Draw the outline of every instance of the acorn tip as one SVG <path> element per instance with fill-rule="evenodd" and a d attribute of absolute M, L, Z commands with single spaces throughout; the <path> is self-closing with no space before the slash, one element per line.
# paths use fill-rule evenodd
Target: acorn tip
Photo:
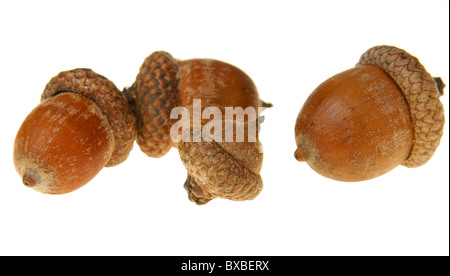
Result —
<path fill-rule="evenodd" d="M 298 147 L 294 154 L 294 156 L 298 161 L 302 162 L 306 161 L 306 153 L 300 148 L 302 147 Z"/>
<path fill-rule="evenodd" d="M 33 187 L 37 184 L 36 181 L 36 180 L 32 175 L 25 173 L 22 179 L 23 184 L 28 187 L 32 188 Z"/>

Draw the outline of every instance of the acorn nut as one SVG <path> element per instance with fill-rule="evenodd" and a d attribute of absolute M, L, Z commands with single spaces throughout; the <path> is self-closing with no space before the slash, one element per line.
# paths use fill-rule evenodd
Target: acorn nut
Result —
<path fill-rule="evenodd" d="M 431 158 L 439 144 L 443 132 L 444 120 L 443 106 L 439 99 L 445 85 L 440 78 L 433 79 L 417 59 L 405 51 L 391 46 L 376 46 L 364 53 L 356 67 L 337 74 L 319 85 L 307 99 L 298 115 L 295 127 L 295 136 L 297 147 L 295 158 L 299 161 L 306 161 L 310 167 L 323 176 L 340 181 L 362 181 L 377 177 L 395 168 L 400 164 L 411 168 L 423 165 Z"/>
<path fill-rule="evenodd" d="M 201 100 L 199 128 L 203 128 L 209 121 L 201 115 L 206 108 L 217 107 L 220 111 L 223 117 L 219 119 L 221 125 L 225 123 L 225 107 L 255 108 L 272 106 L 260 100 L 255 86 L 251 79 L 242 71 L 236 67 L 227 63 L 211 59 L 203 59 L 177 60 L 165 52 L 153 52 L 143 63 L 133 85 L 124 91 L 133 108 L 137 121 L 137 142 L 143 152 L 152 157 L 160 157 L 164 155 L 173 147 L 178 148 L 181 159 L 188 172 L 188 176 L 184 186 L 188 193 L 189 199 L 198 204 L 204 204 L 217 197 L 233 200 L 247 200 L 255 198 L 262 189 L 262 181 L 259 173 L 262 166 L 262 150 L 255 132 L 251 143 L 247 140 L 242 142 L 232 141 L 206 141 L 202 139 L 198 141 L 184 139 L 176 140 L 171 138 L 171 130 L 177 120 L 171 118 L 171 112 L 177 107 L 185 107 L 189 112 L 188 129 L 191 139 L 194 132 L 199 131 L 193 124 L 195 106 L 194 101 Z M 241 134 L 248 135 L 248 117 L 239 126 L 246 125 L 240 130 Z M 231 124 L 239 124 L 234 117 Z M 255 117 L 252 122 L 258 124 Z"/>
<path fill-rule="evenodd" d="M 20 128 L 15 139 L 13 156 L 15 166 L 25 185 L 43 193 L 54 194 L 63 194 L 76 190 L 91 180 L 105 166 L 114 166 L 124 161 L 127 157 L 132 148 L 136 133 L 134 116 L 126 100 L 121 93 L 111 81 L 89 69 L 75 69 L 70 71 L 61 72 L 48 83 L 41 97 L 41 102 L 26 118 Z"/>

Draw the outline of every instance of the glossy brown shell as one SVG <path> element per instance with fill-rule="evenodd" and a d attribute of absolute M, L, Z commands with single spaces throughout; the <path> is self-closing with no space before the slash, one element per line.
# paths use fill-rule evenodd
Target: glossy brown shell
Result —
<path fill-rule="evenodd" d="M 443 133 L 443 129 L 445 121 L 443 106 L 439 99 L 440 94 L 437 84 L 417 58 L 408 53 L 404 50 L 391 46 L 377 46 L 370 49 L 363 54 L 358 64 L 365 65 L 374 65 L 380 68 L 384 71 L 395 81 L 402 91 L 408 103 L 414 128 L 414 142 L 409 157 L 404 161 L 403 165 L 410 167 L 417 167 L 426 163 L 433 155 L 439 144 Z"/>
<path fill-rule="evenodd" d="M 107 117 L 95 102 L 77 93 L 60 93 L 43 101 L 31 111 L 22 124 L 17 134 L 14 144 L 13 158 L 15 167 L 25 185 L 43 193 L 54 194 L 62 194 L 74 191 L 87 183 L 101 171 L 111 158 L 114 148 L 114 135 Z"/>
<path fill-rule="evenodd" d="M 42 101 L 59 93 L 68 92 L 79 94 L 93 101 L 97 104 L 107 117 L 113 131 L 115 143 L 115 147 L 111 157 L 106 166 L 114 166 L 124 161 L 128 157 L 129 153 L 132 149 L 136 134 L 135 119 L 130 106 L 123 95 L 111 81 L 89 69 L 80 68 L 68 71 L 60 72 L 57 76 L 53 77 L 46 86 L 41 98 Z"/>
<path fill-rule="evenodd" d="M 413 142 L 414 132 L 408 105 L 401 91 L 392 78 L 381 69 L 373 65 L 360 65 L 335 75 L 320 84 L 311 94 L 305 102 L 297 118 L 295 129 L 297 148 L 295 155 L 297 160 L 307 162 L 309 166 L 322 175 L 338 181 L 362 181 L 377 177 L 393 169 L 402 163 L 409 155 Z"/>
<path fill-rule="evenodd" d="M 180 74 L 180 79 L 178 87 L 179 97 L 178 105 L 191 108 L 194 100 L 201 100 L 202 109 L 213 106 L 220 108 L 224 114 L 225 107 L 241 107 L 245 110 L 248 106 L 256 109 L 263 106 L 269 107 L 272 106 L 261 101 L 256 87 L 251 78 L 244 72 L 235 66 L 222 61 L 211 59 L 191 59 L 187 60 L 183 60 L 179 62 Z"/>

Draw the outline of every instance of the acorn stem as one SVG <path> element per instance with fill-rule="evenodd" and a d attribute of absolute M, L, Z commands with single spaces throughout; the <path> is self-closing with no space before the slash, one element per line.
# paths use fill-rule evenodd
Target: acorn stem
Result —
<path fill-rule="evenodd" d="M 441 97 L 442 96 L 444 95 L 444 89 L 446 86 L 442 79 L 440 77 L 437 77 L 433 78 L 437 86 L 437 88 Z"/>
<path fill-rule="evenodd" d="M 273 104 L 264 102 L 263 100 L 262 103 L 262 107 L 269 108 L 273 107 Z"/>

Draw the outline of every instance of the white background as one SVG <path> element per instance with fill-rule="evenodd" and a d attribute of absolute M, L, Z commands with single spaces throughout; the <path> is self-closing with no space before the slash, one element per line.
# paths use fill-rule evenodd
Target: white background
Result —
<path fill-rule="evenodd" d="M 294 159 L 294 125 L 298 113 L 308 95 L 322 82 L 333 75 L 354 66 L 362 53 L 372 46 L 386 44 L 402 48 L 419 58 L 429 72 L 449 83 L 449 1 L 269 1 L 90 1 L 1 1 L 0 6 L 0 75 L 2 99 L 1 115 L 0 255 L 449 255 L 449 139 L 448 124 L 435 156 L 424 166 L 414 169 L 400 167 L 376 179 L 358 183 L 342 183 L 324 178 Z M 87 67 L 109 78 L 121 89 L 132 84 L 145 57 L 157 50 L 166 50 L 178 59 L 213 58 L 228 62 L 242 69 L 253 79 L 263 100 L 275 104 L 267 112 L 260 137 L 265 151 L 263 170 L 264 190 L 254 201 L 240 202 L 216 199 L 204 206 L 198 206 L 188 200 L 183 185 L 187 174 L 176 149 L 159 159 L 147 158 L 136 145 L 127 161 L 115 167 L 103 169 L 90 183 L 73 193 L 57 196 L 41 194 L 23 186 L 13 166 L 12 152 L 15 135 L 25 117 L 38 103 L 46 83 L 59 72 L 79 67 Z M 442 98 L 447 119 L 449 107 L 448 91 Z"/>

